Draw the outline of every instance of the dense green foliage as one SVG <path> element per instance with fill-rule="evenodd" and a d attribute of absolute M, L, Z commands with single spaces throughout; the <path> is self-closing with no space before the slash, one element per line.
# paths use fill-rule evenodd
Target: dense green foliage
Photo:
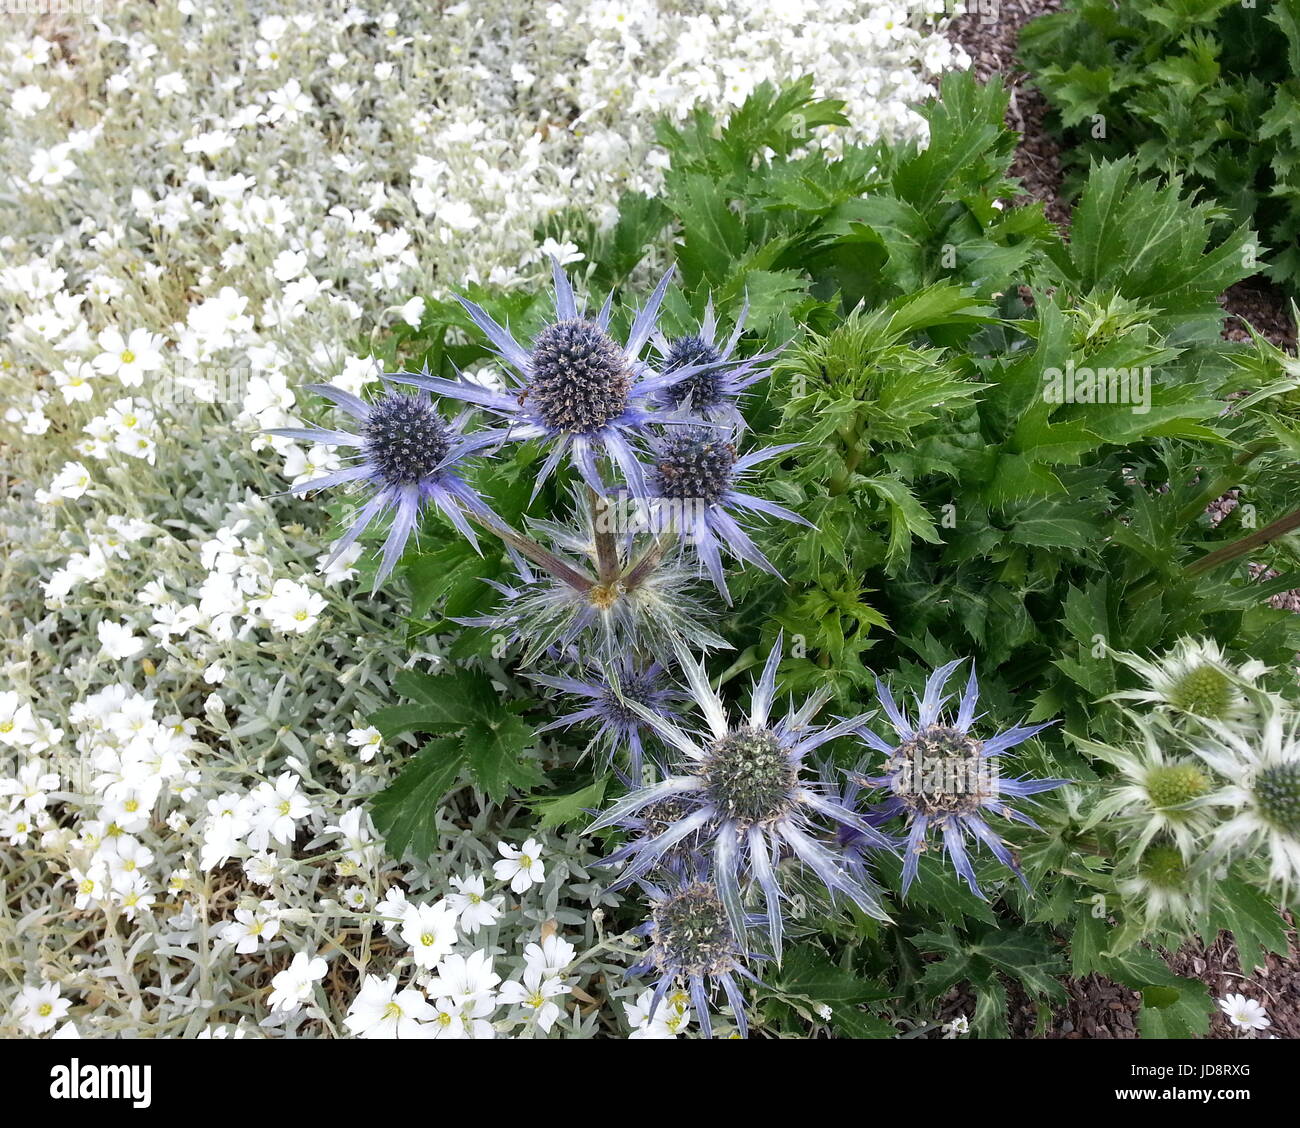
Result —
<path fill-rule="evenodd" d="M 1065 154 L 1080 176 L 1090 160 L 1132 155 L 1142 169 L 1181 176 L 1204 197 L 1220 204 L 1232 223 L 1251 223 L 1263 239 L 1264 273 L 1294 294 L 1300 291 L 1300 4 L 1293 0 L 1180 0 L 1176 3 L 1135 0 L 1068 0 L 1064 11 L 1036 19 L 1022 31 L 1021 58 L 1054 109 L 1068 147 Z"/>
<path fill-rule="evenodd" d="M 595 296 L 621 288 L 648 251 L 674 254 L 681 271 L 666 303 L 668 331 L 688 332 L 711 296 L 726 323 L 748 301 L 747 351 L 786 345 L 774 372 L 746 401 L 752 443 L 802 443 L 763 475 L 760 492 L 804 515 L 817 530 L 759 529 L 758 540 L 786 581 L 749 569 L 734 576 L 734 605 L 709 623 L 735 647 L 711 666 L 737 700 L 780 629 L 797 644 L 780 671 L 786 688 L 831 687 L 841 715 L 873 707 L 875 674 L 916 690 L 930 667 L 967 655 L 980 672 L 988 732 L 1028 718 L 1061 722 L 1021 749 L 1016 770 L 1076 780 L 1077 787 L 1046 797 L 1035 815 L 1044 829 L 1010 828 L 1034 892 L 985 857 L 977 868 L 991 901 L 976 899 L 936 854 L 922 858 L 921 876 L 889 926 L 810 901 L 799 930 L 814 939 L 791 950 L 758 1008 L 770 1031 L 799 1030 L 812 1005 L 830 1004 L 840 1034 L 877 1037 L 894 1031 L 880 1016 L 923 1013 L 954 984 L 974 988 L 978 1032 L 1005 1035 L 1009 983 L 1044 1006 L 1062 998 L 1061 975 L 1097 972 L 1144 993 L 1143 1032 L 1179 1036 L 1205 1031 L 1209 1006 L 1204 986 L 1174 977 L 1146 941 L 1173 942 L 1120 887 L 1123 851 L 1111 826 L 1087 824 L 1110 768 L 1095 747 L 1130 737 L 1130 720 L 1106 696 L 1136 684 L 1114 651 L 1162 652 L 1186 635 L 1212 636 L 1231 658 L 1285 668 L 1300 647 L 1300 621 L 1266 599 L 1299 583 L 1291 551 L 1267 530 L 1298 497 L 1297 431 L 1277 409 L 1273 358 L 1221 340 L 1218 294 L 1251 272 L 1249 225 L 1224 228 L 1213 204 L 1194 201 L 1178 178 L 1161 185 L 1139 174 L 1164 159 L 1150 152 L 1098 164 L 1082 185 L 1068 243 L 1035 207 L 1012 207 L 1007 171 L 1016 138 L 1003 127 L 1004 92 L 954 75 L 928 110 L 930 146 L 847 148 L 839 159 L 799 148 L 809 130 L 841 122 L 837 103 L 812 99 L 810 82 L 760 90 L 724 124 L 699 111 L 683 128 L 661 128 L 671 164 L 662 198 L 624 197 L 617 225 L 599 231 L 578 215 L 554 219 L 543 233 L 577 234 Z M 554 712 L 518 670 L 518 650 L 453 620 L 488 610 L 503 556 L 488 542 L 481 557 L 434 517 L 404 561 L 412 648 L 448 643 L 456 674 L 399 678 L 400 702 L 375 718 L 383 733 L 422 732 L 430 737 L 398 783 L 374 802 L 374 819 L 396 851 L 424 848 L 439 795 L 470 783 L 499 799 L 516 790 L 550 823 L 577 821 L 620 786 L 580 757 L 582 739 L 532 735 Z M 386 341 L 387 361 L 446 375 L 488 356 L 458 305 L 429 302 L 424 323 Z M 1196 930 L 1234 929 L 1246 960 L 1285 943 L 1281 922 L 1249 867 L 1226 874 Z M 488 464 L 478 484 L 509 520 L 550 513 L 566 496 L 558 483 L 529 501 L 540 452 L 527 446 Z M 1052 402 L 1047 371 L 1150 370 L 1147 402 Z M 472 291 L 498 319 L 525 334 L 548 313 L 543 298 Z M 1205 506 L 1233 486 L 1244 504 L 1212 528 Z M 1274 566 L 1282 576 L 1257 583 L 1246 564 Z M 898 890 L 898 863 L 881 867 L 885 888 Z M 863 750 L 840 741 L 845 767 Z M 1198 58 L 1215 55 L 1198 31 Z M 1080 94 L 1071 121 L 1091 104 Z"/>

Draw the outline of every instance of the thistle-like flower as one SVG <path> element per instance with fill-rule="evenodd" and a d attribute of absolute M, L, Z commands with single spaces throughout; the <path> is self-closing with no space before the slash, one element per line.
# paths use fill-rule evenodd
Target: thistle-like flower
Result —
<path fill-rule="evenodd" d="M 687 989 L 705 1037 L 713 1036 L 708 1002 L 713 987 L 721 986 L 731 1007 L 741 1036 L 746 1036 L 748 1029 L 743 997 L 737 982 L 737 976 L 759 982 L 745 965 L 745 946 L 733 929 L 729 915 L 714 884 L 698 874 L 668 875 L 663 882 L 640 881 L 651 900 L 651 918 L 633 932 L 649 937 L 650 947 L 645 960 L 628 971 L 629 975 L 657 974 L 649 1015 L 651 1019 L 670 988 L 678 982 Z"/>
<path fill-rule="evenodd" d="M 1268 668 L 1258 661 L 1250 660 L 1237 667 L 1228 661 L 1215 640 L 1183 638 L 1164 656 L 1151 660 L 1126 652 L 1111 652 L 1116 659 L 1136 671 L 1147 683 L 1146 687 L 1114 693 L 1106 700 L 1127 700 L 1145 703 L 1204 721 L 1232 722 L 1248 719 L 1253 711 L 1248 692 Z"/>
<path fill-rule="evenodd" d="M 679 377 L 658 393 L 658 401 L 668 410 L 697 416 L 711 422 L 727 424 L 737 431 L 745 429 L 745 421 L 739 409 L 740 394 L 767 374 L 760 366 L 779 355 L 779 349 L 741 359 L 731 359 L 743 330 L 748 307 L 743 308 L 730 337 L 725 343 L 717 342 L 717 318 L 710 298 L 699 332 L 670 340 L 658 331 L 654 336 L 654 345 L 660 357 L 660 369 L 666 375 Z"/>
<path fill-rule="evenodd" d="M 1133 864 L 1116 879 L 1117 888 L 1127 901 L 1140 906 L 1148 927 L 1163 923 L 1170 926 L 1183 925 L 1204 908 L 1208 897 L 1208 886 L 1204 874 L 1197 874 L 1184 853 L 1172 841 L 1160 840 L 1150 845 L 1134 858 Z"/>
<path fill-rule="evenodd" d="M 893 841 L 826 794 L 821 782 L 804 777 L 804 758 L 831 740 L 856 731 L 868 718 L 864 715 L 824 727 L 811 722 L 830 695 L 827 688 L 813 693 L 798 710 L 777 721 L 770 719 L 782 646 L 779 637 L 754 688 L 749 715 L 732 724 L 702 665 L 683 650 L 678 659 L 707 724 L 707 732 L 690 735 L 675 723 L 629 703 L 666 742 L 686 757 L 685 770 L 654 785 L 632 791 L 609 808 L 589 829 L 608 827 L 670 797 L 680 799 L 684 814 L 659 833 L 627 844 L 616 857 L 629 862 L 618 884 L 642 878 L 678 843 L 695 836 L 710 856 L 712 876 L 737 938 L 745 937 L 744 888 L 751 880 L 762 891 L 773 952 L 780 958 L 783 930 L 778 862 L 787 850 L 811 869 L 831 894 L 844 893 L 869 915 L 888 921 L 875 890 L 853 876 L 840 858 L 810 834 L 816 817 L 855 828 L 870 842 L 890 849 Z"/>
<path fill-rule="evenodd" d="M 434 504 L 471 543 L 478 545 L 465 514 L 496 520 L 486 503 L 460 476 L 461 465 L 468 456 L 499 440 L 491 431 L 460 434 L 461 420 L 448 423 L 425 397 L 390 388 L 369 404 L 347 391 L 328 385 L 309 385 L 308 389 L 326 398 L 354 420 L 357 431 L 314 427 L 273 429 L 267 433 L 302 441 L 354 449 L 357 458 L 344 468 L 291 487 L 291 492 L 306 493 L 345 483 L 362 483 L 370 492 L 349 529 L 336 544 L 326 567 L 353 543 L 381 512 L 394 511 L 375 583 L 381 582 L 392 570 L 428 504 Z"/>
<path fill-rule="evenodd" d="M 1141 743 L 1123 747 L 1115 747 L 1077 737 L 1071 738 L 1081 748 L 1118 769 L 1105 796 L 1098 801 L 1082 829 L 1087 830 L 1102 823 L 1116 826 L 1122 834 L 1135 838 L 1134 852 L 1141 855 L 1157 837 L 1171 837 L 1184 858 L 1191 858 L 1199 842 L 1209 833 L 1214 821 L 1212 793 L 1217 784 L 1204 765 L 1193 756 L 1169 752 L 1166 747 L 1182 740 L 1176 733 L 1157 722 L 1143 718 L 1133 718 Z"/>
<path fill-rule="evenodd" d="M 1217 803 L 1234 808 L 1231 817 L 1216 829 L 1201 863 L 1203 867 L 1225 855 L 1238 857 L 1264 849 L 1269 861 L 1269 878 L 1285 891 L 1300 881 L 1300 733 L 1300 718 L 1288 712 L 1283 702 L 1267 697 L 1264 714 L 1258 726 L 1249 730 L 1239 726 L 1206 721 L 1204 734 L 1194 738 L 1193 749 L 1228 784 L 1212 797 Z"/>
<path fill-rule="evenodd" d="M 904 895 L 915 878 L 921 853 L 926 849 L 928 829 L 935 827 L 942 836 L 943 848 L 956 870 L 976 895 L 982 897 L 964 839 L 968 834 L 985 843 L 996 858 L 1028 885 L 1014 856 L 984 818 L 986 812 L 1000 815 L 1038 829 L 1033 819 L 1009 806 L 1005 799 L 1023 798 L 1068 784 L 1068 779 L 1005 779 L 998 774 L 997 758 L 1050 725 L 1015 726 L 984 741 L 971 735 L 979 691 L 973 667 L 955 718 L 945 716 L 943 689 L 962 660 L 955 660 L 933 671 L 916 703 L 917 719 L 913 725 L 883 682 L 877 681 L 879 698 L 900 742 L 894 746 L 864 726 L 858 734 L 870 747 L 887 755 L 883 775 L 862 778 L 869 786 L 889 788 L 890 794 L 880 808 L 882 814 L 901 815 L 908 821 L 903 870 Z"/>
<path fill-rule="evenodd" d="M 504 422 L 500 435 L 518 441 L 537 439 L 554 443 L 535 481 L 537 491 L 567 455 L 588 486 L 599 494 L 607 491 L 598 466 L 598 455 L 607 455 L 618 468 L 635 496 L 644 494 L 642 471 L 629 440 L 647 427 L 654 416 L 649 403 L 667 386 L 692 374 L 690 366 L 670 374 L 654 373 L 640 357 L 654 329 L 658 311 L 672 275 L 671 269 L 664 275 L 647 304 L 636 314 L 625 344 L 619 344 L 609 333 L 611 301 L 592 319 L 578 306 L 572 287 L 557 261 L 552 260 L 555 291 L 556 320 L 539 331 L 528 350 L 479 306 L 463 298 L 457 298 L 503 359 L 515 387 L 504 392 L 465 380 L 450 380 L 425 374 L 394 374 L 393 379 L 481 406 Z"/>
<path fill-rule="evenodd" d="M 684 696 L 666 678 L 663 667 L 656 661 L 643 666 L 625 653 L 619 660 L 603 667 L 595 665 L 589 667 L 584 677 L 556 676 L 536 673 L 528 675 L 533 681 L 581 699 L 585 703 L 575 711 L 565 714 L 538 729 L 541 733 L 580 724 L 594 724 L 596 732 L 588 748 L 599 752 L 605 765 L 615 765 L 617 754 L 626 748 L 628 755 L 628 767 L 625 782 L 639 784 L 643 779 L 644 749 L 641 732 L 647 725 L 627 704 L 632 701 L 661 716 L 669 716 L 673 704 Z"/>
<path fill-rule="evenodd" d="M 680 561 L 680 552 L 668 536 L 650 537 L 643 528 L 616 534 L 607 528 L 608 502 L 595 494 L 577 500 L 581 524 L 575 527 L 540 520 L 529 527 L 541 540 L 524 537 L 499 524 L 492 526 L 509 547 L 517 576 L 513 582 L 492 584 L 505 596 L 497 613 L 456 621 L 504 632 L 526 644 L 524 660 L 528 664 L 552 647 L 566 653 L 581 640 L 580 652 L 609 666 L 636 651 L 670 662 L 677 646 L 687 644 L 709 650 L 730 648 L 724 639 L 702 625 L 704 611 L 692 593 L 694 573 Z"/>
<path fill-rule="evenodd" d="M 739 455 L 732 438 L 717 428 L 699 426 L 676 428 L 650 443 L 651 466 L 646 477 L 653 524 L 656 528 L 671 526 L 693 546 L 721 595 L 731 603 L 722 563 L 721 549 L 780 578 L 778 572 L 730 512 L 727 507 L 754 511 L 811 527 L 808 521 L 779 504 L 741 492 L 738 487 L 742 476 L 761 463 L 795 448 L 798 444 L 778 445 Z"/>

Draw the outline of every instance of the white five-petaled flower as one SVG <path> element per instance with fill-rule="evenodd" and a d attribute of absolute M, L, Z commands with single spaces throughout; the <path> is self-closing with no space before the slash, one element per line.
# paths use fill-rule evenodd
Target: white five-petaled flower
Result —
<path fill-rule="evenodd" d="M 253 821 L 256 832 L 253 837 L 254 848 L 263 849 L 267 835 L 284 845 L 290 843 L 297 832 L 297 821 L 310 815 L 312 805 L 299 789 L 300 778 L 288 770 L 279 775 L 274 784 L 262 783 L 250 794 L 250 801 L 256 804 L 257 808 Z"/>
<path fill-rule="evenodd" d="M 451 877 L 451 883 L 458 892 L 448 894 L 446 900 L 450 907 L 458 914 L 460 926 L 466 934 L 472 935 L 485 925 L 490 926 L 496 922 L 501 912 L 501 898 L 485 898 L 485 881 L 481 875 L 468 875 L 464 878 Z"/>
<path fill-rule="evenodd" d="M 503 842 L 499 843 L 498 848 L 503 857 L 494 864 L 493 873 L 498 881 L 509 881 L 511 890 L 517 894 L 523 893 L 535 883 L 541 883 L 545 876 L 544 865 L 541 860 L 542 848 L 534 838 L 528 838 L 520 849 Z"/>
<path fill-rule="evenodd" d="M 533 1019 L 543 1032 L 548 1032 L 561 1013 L 561 1007 L 552 1000 L 555 996 L 570 992 L 570 987 L 557 978 L 545 975 L 541 968 L 534 966 L 524 970 L 522 981 L 510 980 L 503 985 L 499 995 L 500 1002 L 507 1004 L 518 1004 L 533 1012 Z"/>
<path fill-rule="evenodd" d="M 450 952 L 457 939 L 455 913 L 444 900 L 433 904 L 409 904 L 404 913 L 401 937 L 411 948 L 414 961 L 421 968 L 432 968 Z"/>
<path fill-rule="evenodd" d="M 317 592 L 313 592 L 306 584 L 285 579 L 275 581 L 270 595 L 265 598 L 261 605 L 264 614 L 274 629 L 283 633 L 305 633 L 313 627 L 328 604 L 325 598 Z"/>
<path fill-rule="evenodd" d="M 15 1017 L 23 1028 L 34 1034 L 48 1033 L 68 1012 L 71 1003 L 61 997 L 57 985 L 45 982 L 37 986 L 25 986 L 19 994 L 16 1002 Z"/>
<path fill-rule="evenodd" d="M 647 989 L 640 994 L 634 1003 L 623 1003 L 631 1029 L 629 1040 L 661 1040 L 674 1039 L 688 1028 L 691 1020 L 689 996 L 686 992 L 673 992 L 664 998 L 651 1016 L 654 994 L 654 989 Z"/>
<path fill-rule="evenodd" d="M 436 974 L 426 986 L 429 994 L 439 998 L 452 999 L 458 1006 L 478 999 L 491 997 L 493 990 L 502 980 L 493 970 L 493 960 L 486 950 L 477 950 L 467 957 L 459 954 L 448 955 L 437 965 Z"/>
<path fill-rule="evenodd" d="M 367 975 L 360 991 L 354 1000 L 345 1021 L 346 1028 L 356 1036 L 369 1039 L 426 1039 L 433 1035 L 427 1024 L 436 1017 L 436 1012 L 421 992 L 412 988 L 398 989 L 397 975 L 391 975 L 385 978 Z"/>
<path fill-rule="evenodd" d="M 539 968 L 544 974 L 552 976 L 562 973 L 572 961 L 576 950 L 573 944 L 557 934 L 551 934 L 539 943 L 531 943 L 525 948 L 524 955 L 526 966 Z"/>
<path fill-rule="evenodd" d="M 221 931 L 221 938 L 235 947 L 237 953 L 248 954 L 256 951 L 260 942 L 269 942 L 279 930 L 278 907 L 274 902 L 264 902 L 255 909 L 240 908 L 235 911 L 235 920 L 226 924 Z"/>
<path fill-rule="evenodd" d="M 289 967 L 275 975 L 272 980 L 272 990 L 268 1002 L 273 1011 L 295 1012 L 312 997 L 314 983 L 324 977 L 327 971 L 327 964 L 324 959 L 300 952 L 295 955 Z"/>
<path fill-rule="evenodd" d="M 92 360 L 94 369 L 104 375 L 116 376 L 124 386 L 131 387 L 142 385 L 145 373 L 156 370 L 162 366 L 161 337 L 144 329 L 135 329 L 126 337 L 118 329 L 110 328 L 99 333 L 98 344 L 102 352 Z"/>
<path fill-rule="evenodd" d="M 111 660 L 121 661 L 139 654 L 146 646 L 145 640 L 135 634 L 127 624 L 101 620 L 97 626 L 97 634 L 101 647 L 101 652 Z"/>
<path fill-rule="evenodd" d="M 1240 994 L 1232 993 L 1219 1000 L 1219 1006 L 1234 1026 L 1246 1030 L 1263 1030 L 1272 1024 L 1263 1005 Z"/>
<path fill-rule="evenodd" d="M 347 739 L 349 746 L 358 749 L 358 756 L 362 763 L 368 763 L 373 760 L 382 742 L 382 737 L 378 729 L 372 726 L 350 729 Z"/>

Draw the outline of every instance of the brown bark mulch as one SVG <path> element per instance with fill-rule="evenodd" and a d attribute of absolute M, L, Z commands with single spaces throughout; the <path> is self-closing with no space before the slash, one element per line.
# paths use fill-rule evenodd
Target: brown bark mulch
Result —
<path fill-rule="evenodd" d="M 1068 229 L 1071 208 L 1061 195 L 1062 173 L 1061 146 L 1047 129 L 1048 107 L 1042 95 L 1030 85 L 1016 58 L 1020 28 L 1032 18 L 1061 8 L 1061 0 L 1004 0 L 994 18 L 974 10 L 951 20 L 947 34 L 972 58 L 972 70 L 982 80 L 998 74 L 1012 91 L 1006 122 L 1022 136 L 1010 173 L 1020 180 L 1025 198 L 1043 201 L 1048 218 Z M 1284 959 L 1270 954 L 1265 964 L 1248 976 L 1243 975 L 1233 939 L 1224 932 L 1207 945 L 1195 940 L 1164 956 L 1175 974 L 1203 981 L 1216 999 L 1235 992 L 1263 1003 L 1273 1024 L 1263 1035 L 1300 1039 L 1300 945 L 1292 928 L 1290 954 Z M 1083 1038 L 1137 1038 L 1140 997 L 1136 992 L 1093 974 L 1082 979 L 1065 981 L 1069 1000 L 1057 1007 L 1045 1025 L 1031 1000 L 1009 983 L 1009 1013 L 1014 1037 Z M 1296 325 L 1282 292 L 1260 276 L 1233 286 L 1220 300 L 1225 310 L 1224 338 L 1247 341 L 1243 318 L 1274 344 L 1295 351 Z M 973 1013 L 973 1000 L 964 992 L 951 992 L 939 1009 L 942 1020 Z M 1210 1038 L 1238 1038 L 1242 1034 L 1216 1011 L 1211 1028 Z"/>

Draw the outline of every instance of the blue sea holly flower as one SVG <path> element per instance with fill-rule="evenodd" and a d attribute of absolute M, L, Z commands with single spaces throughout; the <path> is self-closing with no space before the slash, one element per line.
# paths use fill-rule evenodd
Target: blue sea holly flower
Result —
<path fill-rule="evenodd" d="M 671 875 L 661 883 L 643 880 L 641 884 L 651 900 L 651 917 L 633 932 L 648 937 L 650 947 L 644 961 L 628 971 L 629 976 L 657 975 L 649 1013 L 651 1019 L 671 987 L 678 983 L 687 989 L 704 1035 L 712 1037 L 709 1000 L 713 988 L 721 986 L 733 1012 L 739 1033 L 744 1038 L 748 1031 L 744 1000 L 736 977 L 760 982 L 745 966 L 745 945 L 739 941 L 714 883 L 694 874 L 685 876 Z"/>
<path fill-rule="evenodd" d="M 390 574 L 428 505 L 436 506 L 462 535 L 477 547 L 476 537 L 466 518 L 467 513 L 486 520 L 497 520 L 481 497 L 459 476 L 466 457 L 500 440 L 491 430 L 464 435 L 459 431 L 463 420 L 448 423 L 427 398 L 390 386 L 372 403 L 331 385 L 310 385 L 307 389 L 327 399 L 351 418 L 355 430 L 313 427 L 272 429 L 268 433 L 301 441 L 344 448 L 354 452 L 348 466 L 291 487 L 291 492 L 303 494 L 338 485 L 358 483 L 369 493 L 348 530 L 336 544 L 326 567 L 352 544 L 378 516 L 391 510 L 393 519 L 383 549 L 376 585 Z"/>
<path fill-rule="evenodd" d="M 607 455 L 621 472 L 634 495 L 641 496 L 645 489 L 630 438 L 645 429 L 653 417 L 650 405 L 654 395 L 690 372 L 656 373 L 641 359 L 673 271 L 664 274 L 648 303 L 635 316 L 626 343 L 620 344 L 609 333 L 611 301 L 593 318 L 578 307 L 572 287 L 557 261 L 552 260 L 555 291 L 556 320 L 542 329 L 527 349 L 479 306 L 463 298 L 457 298 L 506 364 L 514 387 L 501 392 L 469 381 L 402 373 L 393 379 L 481 406 L 504 422 L 501 435 L 517 441 L 539 439 L 554 444 L 537 477 L 535 492 L 549 478 L 566 454 L 585 482 L 599 494 L 607 492 L 597 464 L 598 455 Z"/>
<path fill-rule="evenodd" d="M 958 659 L 933 671 L 915 702 L 917 715 L 914 725 L 883 683 L 876 681 L 881 704 L 899 739 L 895 746 L 864 726 L 858 734 L 869 746 L 887 756 L 882 775 L 861 778 L 867 786 L 889 788 L 890 795 L 878 809 L 880 815 L 903 816 L 907 821 L 903 874 L 904 894 L 913 882 L 931 827 L 941 835 L 943 848 L 956 871 L 978 897 L 985 897 L 979 888 L 965 841 L 968 835 L 981 842 L 1028 887 L 1014 855 L 985 819 L 985 814 L 999 815 L 1038 829 L 1033 819 L 1010 806 L 1008 801 L 1065 786 L 1070 781 L 1062 779 L 1004 778 L 998 771 L 998 758 L 1055 722 L 1013 727 L 984 740 L 971 734 L 979 691 L 974 667 L 954 718 L 943 711 L 950 698 L 943 695 L 944 687 L 962 660 Z"/>
<path fill-rule="evenodd" d="M 642 732 L 646 725 L 642 718 L 629 707 L 631 700 L 662 716 L 670 715 L 672 704 L 685 696 L 666 678 L 663 666 L 656 661 L 643 666 L 624 655 L 607 666 L 592 665 L 583 677 L 528 674 L 531 680 L 581 699 L 581 706 L 539 728 L 538 734 L 583 723 L 596 726 L 596 733 L 588 748 L 601 749 L 605 764 L 612 764 L 617 753 L 626 748 L 628 755 L 628 772 L 624 780 L 640 784 L 643 775 L 644 755 Z"/>
<path fill-rule="evenodd" d="M 760 366 L 779 355 L 779 349 L 741 359 L 732 358 L 743 330 L 748 307 L 744 307 L 729 339 L 724 343 L 716 343 L 717 322 L 711 298 L 699 332 L 671 339 L 658 331 L 654 336 L 654 345 L 660 357 L 660 369 L 666 375 L 675 375 L 679 378 L 667 385 L 658 394 L 657 399 L 665 409 L 696 415 L 711 422 L 727 424 L 739 431 L 744 429 L 745 422 L 739 408 L 740 393 L 768 374 Z"/>
<path fill-rule="evenodd" d="M 678 656 L 694 699 L 704 715 L 708 731 L 694 734 L 632 702 L 628 702 L 666 742 L 686 757 L 683 770 L 654 785 L 635 790 L 612 805 L 589 829 L 611 826 L 666 798 L 679 797 L 686 813 L 661 832 L 628 845 L 618 856 L 628 861 L 618 885 L 639 879 L 657 865 L 674 845 L 696 834 L 710 855 L 712 875 L 736 936 L 744 937 L 744 890 L 752 884 L 762 891 L 773 952 L 780 958 L 783 928 L 778 862 L 789 853 L 805 864 L 832 894 L 843 893 L 873 918 L 888 920 L 873 888 L 854 877 L 837 854 L 814 837 L 816 819 L 852 826 L 871 842 L 890 849 L 892 840 L 827 795 L 820 781 L 806 777 L 804 761 L 808 755 L 831 740 L 858 730 L 868 717 L 864 715 L 823 727 L 812 720 L 831 695 L 825 686 L 811 695 L 797 710 L 776 721 L 770 719 L 782 642 L 779 637 L 754 688 L 749 716 L 730 720 L 702 665 L 684 650 Z"/>
<path fill-rule="evenodd" d="M 722 550 L 743 561 L 751 563 L 780 578 L 779 573 L 728 509 L 751 511 L 812 527 L 804 518 L 778 504 L 740 491 L 741 478 L 760 464 L 794 449 L 800 444 L 783 444 L 740 455 L 731 436 L 714 427 L 699 426 L 675 428 L 651 443 L 647 479 L 652 520 L 656 527 L 674 526 L 683 540 L 692 544 L 720 594 L 731 604 L 722 561 Z"/>

